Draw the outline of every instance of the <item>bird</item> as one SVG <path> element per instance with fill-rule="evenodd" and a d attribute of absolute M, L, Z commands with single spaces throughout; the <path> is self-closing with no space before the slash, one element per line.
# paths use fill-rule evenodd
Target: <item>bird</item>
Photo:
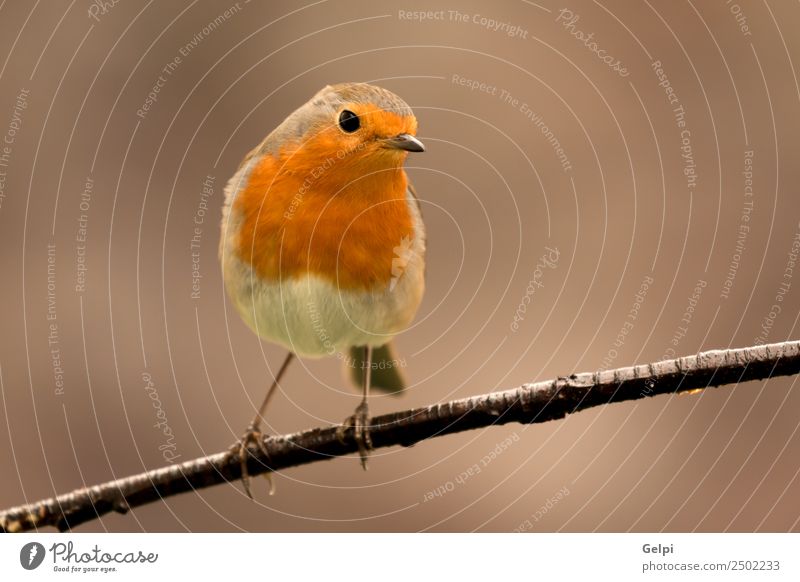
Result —
<path fill-rule="evenodd" d="M 327 85 L 292 113 L 247 154 L 225 187 L 219 254 L 226 295 L 246 325 L 261 338 L 288 350 L 253 420 L 228 453 L 240 461 L 243 489 L 252 498 L 246 461 L 254 445 L 268 458 L 261 427 L 266 409 L 292 359 L 339 356 L 363 393 L 359 406 L 336 430 L 342 443 L 350 436 L 356 442 L 363 469 L 372 448 L 368 398 L 371 388 L 397 395 L 406 386 L 391 340 L 410 326 L 422 301 L 425 287 L 426 236 L 419 199 L 403 167 L 409 152 L 425 152 L 424 144 L 416 137 L 418 121 L 408 104 L 393 92 L 373 84 L 356 82 Z"/>

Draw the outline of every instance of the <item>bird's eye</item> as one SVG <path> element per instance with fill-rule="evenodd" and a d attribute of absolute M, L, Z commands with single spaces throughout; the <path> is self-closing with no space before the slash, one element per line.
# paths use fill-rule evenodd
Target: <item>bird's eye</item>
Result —
<path fill-rule="evenodd" d="M 360 128 L 360 119 L 356 114 L 348 110 L 343 110 L 339 116 L 339 124 L 342 130 L 348 133 L 352 133 L 356 131 Z"/>

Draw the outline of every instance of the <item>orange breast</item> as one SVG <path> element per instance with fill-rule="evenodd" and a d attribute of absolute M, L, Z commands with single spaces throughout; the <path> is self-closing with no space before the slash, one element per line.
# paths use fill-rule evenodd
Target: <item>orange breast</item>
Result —
<path fill-rule="evenodd" d="M 275 281 L 299 277 L 309 273 L 318 275 L 347 290 L 367 290 L 388 285 L 392 275 L 392 259 L 396 257 L 396 248 L 414 236 L 414 227 L 406 200 L 407 178 L 401 166 L 375 171 L 365 166 L 363 161 L 333 160 L 329 166 L 302 164 L 296 153 L 263 157 L 252 170 L 248 183 L 235 199 L 234 208 L 243 218 L 238 236 L 237 252 L 240 258 L 251 264 L 258 275 L 266 280 Z M 301 171 L 286 171 L 294 168 L 305 168 Z"/>

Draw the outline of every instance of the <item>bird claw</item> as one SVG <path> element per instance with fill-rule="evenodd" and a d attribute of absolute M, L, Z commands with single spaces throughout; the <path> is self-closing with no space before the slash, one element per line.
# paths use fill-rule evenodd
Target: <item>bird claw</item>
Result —
<path fill-rule="evenodd" d="M 337 429 L 336 433 L 339 441 L 344 444 L 346 441 L 346 436 L 349 429 L 353 429 L 353 437 L 358 447 L 362 468 L 367 471 L 367 460 L 370 452 L 373 448 L 372 442 L 369 430 L 369 425 L 370 421 L 368 407 L 366 402 L 362 402 L 356 409 L 353 415 L 349 416 Z"/>
<path fill-rule="evenodd" d="M 251 445 L 255 445 L 260 450 L 264 456 L 268 458 L 269 454 L 264 442 L 262 433 L 258 429 L 251 425 L 242 436 L 240 440 L 229 448 L 228 455 L 238 457 L 241 468 L 241 479 L 245 492 L 252 501 L 254 499 L 250 488 L 250 476 L 247 469 L 247 464 L 248 456 L 252 456 Z M 270 471 L 263 474 L 269 483 L 269 495 L 274 495 L 275 488 Z"/>

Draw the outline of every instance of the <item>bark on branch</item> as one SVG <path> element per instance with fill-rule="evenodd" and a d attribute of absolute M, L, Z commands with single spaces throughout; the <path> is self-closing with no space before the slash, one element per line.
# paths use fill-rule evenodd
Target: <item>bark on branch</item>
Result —
<path fill-rule="evenodd" d="M 534 423 L 563 418 L 568 414 L 604 404 L 793 374 L 800 372 L 800 340 L 739 349 L 710 351 L 678 359 L 599 372 L 578 374 L 521 386 L 517 388 L 380 416 L 372 419 L 371 437 L 375 448 L 398 445 L 409 446 L 429 438 L 511 422 Z M 174 495 L 240 479 L 240 463 L 223 452 L 94 486 L 27 505 L 0 511 L 0 531 L 17 532 L 52 526 L 64 531 L 113 511 L 126 513 L 129 509 Z M 254 447 L 247 467 L 251 476 L 358 452 L 356 444 L 349 437 L 344 444 L 337 439 L 336 426 L 312 429 L 288 435 L 265 438 L 268 459 Z"/>

